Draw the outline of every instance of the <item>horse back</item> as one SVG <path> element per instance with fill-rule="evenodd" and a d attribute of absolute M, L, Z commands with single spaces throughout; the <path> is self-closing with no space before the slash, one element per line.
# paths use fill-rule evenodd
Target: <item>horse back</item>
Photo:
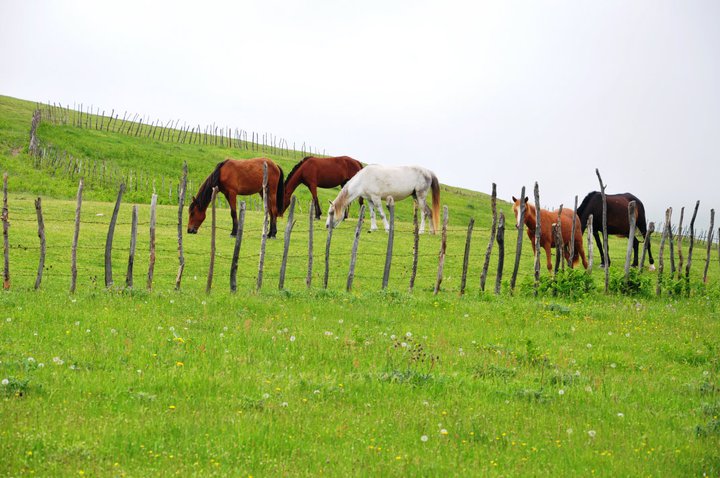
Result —
<path fill-rule="evenodd" d="M 227 191 L 231 191 L 239 195 L 251 195 L 262 191 L 263 169 L 263 163 L 267 163 L 268 173 L 268 190 L 274 190 L 281 174 L 280 169 L 273 161 L 268 158 L 254 158 L 246 160 L 227 159 L 221 171 L 220 180 L 221 188 Z"/>

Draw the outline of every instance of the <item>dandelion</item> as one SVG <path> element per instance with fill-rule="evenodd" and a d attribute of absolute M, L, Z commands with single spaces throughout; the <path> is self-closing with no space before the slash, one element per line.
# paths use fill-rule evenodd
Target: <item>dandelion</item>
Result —
<path fill-rule="evenodd" d="M 615 364 L 617 363 L 611 363 L 610 366 L 611 368 L 615 369 L 617 365 Z"/>
<path fill-rule="evenodd" d="M 394 334 L 393 333 L 390 337 L 391 340 L 395 340 L 396 339 L 396 335 Z"/>
<path fill-rule="evenodd" d="M 592 348 L 592 344 L 591 343 L 587 343 L 586 346 L 588 349 Z"/>
<path fill-rule="evenodd" d="M 440 430 L 440 434 L 444 436 L 448 435 L 448 431 L 444 428 Z"/>
<path fill-rule="evenodd" d="M 333 334 L 333 332 L 329 331 L 325 331 L 324 334 L 326 336 L 332 336 Z"/>
<path fill-rule="evenodd" d="M 180 361 L 177 361 L 176 364 L 177 367 L 183 367 L 184 365 L 184 363 Z"/>
<path fill-rule="evenodd" d="M 409 345 L 405 342 L 402 342 L 401 345 L 401 347 L 405 348 Z"/>
<path fill-rule="evenodd" d="M 343 319 L 339 319 L 338 322 L 339 324 L 343 324 L 344 322 L 344 320 Z"/>
<path fill-rule="evenodd" d="M 585 391 L 589 393 L 592 393 L 593 392 L 592 387 L 588 385 L 588 386 L 585 387 Z"/>
<path fill-rule="evenodd" d="M 563 389 L 559 389 L 561 390 L 558 390 L 558 394 L 561 396 L 564 395 L 565 391 Z"/>
<path fill-rule="evenodd" d="M 428 437 L 427 435 L 422 435 L 420 438 L 421 442 L 427 442 L 429 438 Z"/>
<path fill-rule="evenodd" d="M 46 365 L 45 364 L 41 362 L 42 363 L 38 363 L 38 368 L 42 368 Z"/>
<path fill-rule="evenodd" d="M 8 385 L 9 384 L 9 380 L 6 378 L 4 378 L 0 383 L 4 386 Z"/>
<path fill-rule="evenodd" d="M 407 332 L 406 335 L 407 339 L 408 338 L 412 337 L 412 333 L 411 332 Z"/>
<path fill-rule="evenodd" d="M 594 430 L 590 430 L 587 432 L 589 437 L 592 439 L 594 439 L 596 435 L 596 431 Z"/>
<path fill-rule="evenodd" d="M 620 418 L 624 418 L 624 413 L 620 412 L 618 412 L 617 415 Z"/>
<path fill-rule="evenodd" d="M 268 394 L 270 393 L 264 393 L 262 396 L 263 399 L 268 399 L 270 395 Z"/>
<path fill-rule="evenodd" d="M 27 360 L 30 363 L 34 363 L 35 361 L 36 360 L 32 357 L 28 357 Z"/>
<path fill-rule="evenodd" d="M 313 391 L 313 394 L 320 394 L 320 390 L 317 390 L 317 389 Z"/>
<path fill-rule="evenodd" d="M 170 405 L 169 408 L 171 410 L 175 410 L 176 408 L 176 406 L 174 405 Z"/>
<path fill-rule="evenodd" d="M 281 407 L 288 407 L 288 402 L 282 402 L 281 405 Z"/>
<path fill-rule="evenodd" d="M 573 433 L 573 429 L 571 428 L 567 428 L 566 431 L 567 434 L 570 435 Z"/>
<path fill-rule="evenodd" d="M 292 342 L 294 342 L 296 339 L 297 338 L 293 335 L 291 335 L 289 340 Z"/>
<path fill-rule="evenodd" d="M 704 372 L 703 370 L 703 376 L 707 376 L 709 375 L 709 371 L 705 370 Z"/>
<path fill-rule="evenodd" d="M 55 363 L 57 365 L 62 365 L 64 364 L 64 360 L 63 360 L 57 356 L 53 358 L 53 363 Z"/>
<path fill-rule="evenodd" d="M 201 305 L 205 306 L 206 305 L 206 301 L 203 300 L 201 303 Z"/>

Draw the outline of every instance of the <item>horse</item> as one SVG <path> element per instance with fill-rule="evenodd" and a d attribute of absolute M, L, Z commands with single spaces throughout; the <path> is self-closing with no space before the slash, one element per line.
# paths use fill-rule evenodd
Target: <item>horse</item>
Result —
<path fill-rule="evenodd" d="M 321 209 L 317 194 L 317 188 L 332 188 L 345 185 L 363 166 L 360 162 L 348 156 L 330 157 L 323 158 L 319 157 L 307 156 L 295 165 L 288 175 L 285 182 L 284 209 L 289 206 L 292 194 L 299 185 L 303 184 L 310 190 L 315 207 L 315 216 L 317 220 L 321 217 Z M 364 201 L 360 198 L 360 204 Z"/>
<path fill-rule="evenodd" d="M 646 234 L 647 228 L 644 205 L 637 197 L 630 193 L 606 195 L 607 211 L 607 233 L 627 238 L 629 233 L 629 221 L 628 206 L 631 201 L 636 201 L 636 226 L 644 238 Z M 588 218 L 593 214 L 593 232 L 601 258 L 601 267 L 610 263 L 610 258 L 604 259 L 604 253 L 600 237 L 602 230 L 602 194 L 596 190 L 586 196 L 578 208 L 578 214 L 580 218 L 583 232 L 585 231 Z M 638 256 L 639 240 L 634 236 L 633 241 L 634 257 L 632 267 L 638 267 Z M 648 250 L 650 270 L 654 270 L 654 262 L 649 244 Z"/>
<path fill-rule="evenodd" d="M 580 219 L 572 210 L 564 208 L 561 213 L 560 219 L 561 223 L 561 232 L 563 243 L 562 247 L 565 260 L 570 260 L 568 245 L 571 239 L 573 220 L 576 224 L 574 242 L 574 249 L 575 253 L 571 263 L 575 265 L 578 261 L 577 252 L 581 256 L 583 267 L 587 269 L 588 265 L 583 245 L 582 231 L 579 223 Z M 555 238 L 552 232 L 552 224 L 556 224 L 559 214 L 540 208 L 541 222 L 540 247 L 545 248 L 548 270 L 552 272 L 551 249 L 556 246 Z M 534 255 L 536 252 L 536 231 L 537 219 L 535 206 L 528 203 L 528 198 L 524 197 L 525 207 L 524 222 L 527 228 L 527 233 L 532 245 Z M 517 227 L 520 227 L 520 200 L 513 196 L 513 210 L 516 216 Z"/>
<path fill-rule="evenodd" d="M 384 223 L 385 230 L 389 231 L 389 225 L 382 207 L 382 199 L 390 196 L 397 201 L 412 195 L 417 202 L 422 217 L 419 232 L 424 232 L 426 200 L 428 192 L 432 190 L 432 210 L 431 214 L 433 233 L 438 229 L 439 222 L 440 192 L 439 184 L 436 176 L 431 170 L 418 166 L 386 166 L 375 164 L 366 166 L 351 178 L 340 191 L 335 200 L 330 202 L 326 227 L 330 226 L 330 211 L 334 216 L 333 227 L 337 226 L 344 218 L 344 213 L 350 202 L 359 197 L 366 199 L 370 207 L 371 231 L 377 230 L 377 226 L 373 206 L 379 211 Z"/>
<path fill-rule="evenodd" d="M 268 211 L 270 216 L 270 229 L 268 237 L 276 237 L 277 228 L 276 223 L 276 217 L 282 216 L 284 192 L 284 175 L 282 170 L 278 165 L 268 158 L 257 158 L 245 160 L 235 160 L 229 158 L 217 164 L 213 172 L 208 176 L 199 189 L 197 195 L 193 197 L 189 207 L 189 218 L 187 232 L 191 234 L 195 234 L 205 218 L 208 205 L 211 200 L 213 188 L 217 186 L 226 198 L 230 206 L 233 226 L 231 236 L 235 236 L 237 232 L 236 201 L 236 195 L 247 195 L 259 193 L 262 198 L 263 163 L 267 164 Z"/>

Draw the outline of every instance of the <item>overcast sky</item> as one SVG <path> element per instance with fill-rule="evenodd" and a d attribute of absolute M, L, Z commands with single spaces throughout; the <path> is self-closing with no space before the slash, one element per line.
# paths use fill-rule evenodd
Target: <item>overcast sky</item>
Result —
<path fill-rule="evenodd" d="M 197 2 L 0 0 L 0 94 L 31 100 L 91 105 L 107 110 L 128 111 L 164 121 L 175 119 L 204 125 L 212 122 L 253 131 L 270 132 L 300 145 L 304 141 L 330 154 L 352 156 L 367 163 L 420 164 L 434 170 L 442 182 L 489 193 L 495 181 L 500 198 L 508 200 L 525 185 L 531 197 L 534 181 L 540 184 L 541 202 L 548 207 L 572 206 L 573 199 L 599 187 L 594 168 L 599 168 L 609 193 L 631 191 L 644 201 L 650 220 L 663 220 L 665 207 L 692 209 L 696 200 L 701 200 L 699 224 L 709 224 L 709 209 L 720 207 L 720 4 L 717 0 L 637 1 L 440 1 L 342 0 Z"/>

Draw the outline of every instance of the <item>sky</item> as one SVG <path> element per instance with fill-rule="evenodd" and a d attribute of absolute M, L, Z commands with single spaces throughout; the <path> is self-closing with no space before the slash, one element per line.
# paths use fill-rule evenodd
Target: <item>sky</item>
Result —
<path fill-rule="evenodd" d="M 442 183 L 489 193 L 496 182 L 499 198 L 510 201 L 525 186 L 530 197 L 537 181 L 543 207 L 569 206 L 600 186 L 594 170 L 599 169 L 608 193 L 632 192 L 644 202 L 648 219 L 663 222 L 665 209 L 672 205 L 676 222 L 681 207 L 686 207 L 686 225 L 696 201 L 701 200 L 697 226 L 708 228 L 710 209 L 720 207 L 720 5 L 716 0 L 421 1 L 417 0 L 191 1 L 0 0 L 0 94 L 36 101 L 91 105 L 106 110 L 127 111 L 149 117 L 204 125 L 214 123 L 250 131 L 269 132 L 299 146 L 304 142 L 327 154 L 352 156 L 366 163 L 422 165 L 434 171 Z"/>

